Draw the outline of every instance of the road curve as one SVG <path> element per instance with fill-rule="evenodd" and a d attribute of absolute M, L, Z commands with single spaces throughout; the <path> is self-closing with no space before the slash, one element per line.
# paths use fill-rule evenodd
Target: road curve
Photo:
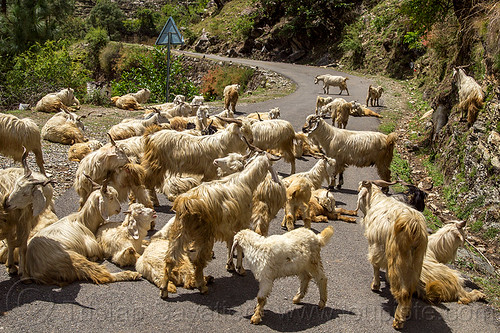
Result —
<path fill-rule="evenodd" d="M 381 293 L 373 293 L 370 289 L 372 270 L 367 258 L 367 244 L 358 218 L 358 224 L 352 224 L 336 221 L 321 224 L 313 223 L 313 230 L 320 231 L 329 224 L 335 227 L 334 237 L 321 252 L 328 280 L 328 301 L 325 310 L 318 310 L 319 292 L 313 283 L 302 304 L 295 305 L 291 303 L 299 284 L 297 278 L 288 278 L 275 281 L 274 288 L 265 307 L 263 322 L 257 327 L 249 323 L 256 301 L 258 285 L 249 269 L 245 277 L 235 276 L 225 271 L 225 244 L 217 243 L 214 249 L 216 257 L 205 269 L 205 273 L 216 277 L 206 296 L 194 291 L 180 289 L 167 300 L 160 299 L 159 290 L 147 281 L 124 282 L 101 286 L 85 283 L 75 283 L 62 288 L 51 286 L 25 285 L 16 278 L 9 278 L 3 269 L 0 273 L 0 330 L 7 332 L 47 332 L 72 331 L 91 332 L 104 331 L 117 332 L 190 331 L 223 332 L 259 332 L 266 331 L 293 332 L 300 331 L 323 332 L 393 332 L 391 324 L 396 305 L 383 278 Z M 231 61 L 272 70 L 290 78 L 297 84 L 297 90 L 286 97 L 255 104 L 239 105 L 237 110 L 245 113 L 268 110 L 273 107 L 280 106 L 282 118 L 291 122 L 297 132 L 302 126 L 306 116 L 314 111 L 316 96 L 322 92 L 321 86 L 313 83 L 315 75 L 326 73 L 346 75 L 332 70 L 316 67 L 213 56 L 207 56 L 216 60 Z M 405 332 L 500 332 L 500 314 L 483 303 L 474 303 L 467 306 L 451 302 L 434 307 L 414 298 L 411 318 L 406 322 Z M 346 171 L 344 188 L 334 194 L 338 204 L 351 210 L 355 207 L 357 185 L 360 180 L 378 178 L 373 168 L 350 168 Z M 353 100 L 364 101 L 370 80 L 348 75 L 350 96 L 341 96 L 349 101 Z M 69 190 L 56 201 L 56 213 L 61 217 L 77 209 L 77 195 L 73 190 Z M 377 130 L 378 120 L 366 117 L 358 118 L 350 117 L 347 129 Z M 172 216 L 171 205 L 164 197 L 160 197 L 158 229 Z M 297 172 L 308 170 L 315 162 L 312 158 L 297 160 Z M 283 215 L 283 210 L 271 223 L 270 234 L 280 234 L 284 232 L 278 227 Z M 277 166 L 279 172 L 287 176 L 291 167 L 281 161 Z M 332 97 L 337 97 L 338 88 L 330 88 Z M 106 263 L 114 271 L 120 270 L 113 265 Z"/>

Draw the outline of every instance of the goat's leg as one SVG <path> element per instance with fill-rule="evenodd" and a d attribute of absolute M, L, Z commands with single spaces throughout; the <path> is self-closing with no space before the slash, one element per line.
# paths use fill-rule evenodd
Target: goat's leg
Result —
<path fill-rule="evenodd" d="M 341 188 L 344 183 L 343 172 L 342 172 L 340 173 L 339 174 L 339 182 L 337 186 L 337 189 L 341 189 Z"/>
<path fill-rule="evenodd" d="M 212 259 L 212 250 L 214 242 L 213 240 L 207 240 L 200 242 L 194 242 L 200 244 L 200 246 L 195 246 L 198 250 L 196 256 L 193 261 L 193 265 L 195 269 L 194 275 L 196 282 L 196 286 L 201 294 L 205 294 L 209 291 L 206 285 L 206 281 L 203 274 L 203 270 L 206 266 L 208 261 Z"/>
<path fill-rule="evenodd" d="M 297 293 L 294 297 L 293 299 L 293 303 L 296 304 L 300 303 L 302 299 L 305 295 L 307 291 L 309 283 L 311 279 L 311 275 L 307 272 L 303 271 L 299 276 L 300 281 L 300 285 L 299 289 Z"/>
<path fill-rule="evenodd" d="M 158 206 L 160 205 L 159 202 L 155 189 L 153 187 L 152 189 L 148 188 L 147 190 L 150 200 L 153 204 L 154 206 Z"/>
<path fill-rule="evenodd" d="M 16 240 L 14 235 L 10 235 L 7 237 L 8 255 L 6 263 L 7 272 L 12 275 L 17 273 L 18 271 L 16 266 L 14 262 L 14 251 L 17 246 L 17 240 Z"/>
<path fill-rule="evenodd" d="M 233 258 L 233 254 L 231 251 L 233 243 L 233 239 L 231 238 L 230 238 L 226 240 L 227 251 L 227 255 L 226 270 L 229 272 L 234 272 L 235 270 L 235 268 Z"/>
<path fill-rule="evenodd" d="M 266 280 L 261 281 L 259 285 L 259 291 L 257 297 L 257 304 L 255 308 L 254 314 L 251 318 L 251 323 L 253 324 L 257 324 L 261 322 L 263 315 L 263 309 L 266 303 L 268 297 L 272 289 L 273 283 L 273 281 L 268 280 L 264 279 Z"/>
<path fill-rule="evenodd" d="M 295 215 L 296 210 L 294 206 L 291 203 L 287 202 L 285 207 L 285 211 L 284 222 L 286 223 L 286 227 L 288 231 L 290 231 L 294 229 Z"/>
<path fill-rule="evenodd" d="M 241 247 L 242 246 L 237 246 L 237 256 L 236 269 L 236 273 L 241 276 L 245 276 L 246 274 L 246 272 L 244 268 L 243 267 L 242 260 L 243 262 L 243 251 Z"/>
<path fill-rule="evenodd" d="M 41 173 L 45 175 L 44 163 L 43 156 L 41 149 L 33 149 L 33 152 L 35 156 L 36 160 L 36 162 L 39 168 Z"/>
<path fill-rule="evenodd" d="M 309 207 L 307 204 L 303 203 L 301 203 L 301 209 L 303 212 L 302 217 L 303 215 L 304 227 L 310 229 L 311 229 L 311 219 L 309 211 Z"/>
<path fill-rule="evenodd" d="M 318 304 L 319 308 L 322 309 L 325 307 L 327 300 L 327 278 L 324 272 L 323 266 L 321 260 L 317 266 L 317 269 L 309 273 L 313 274 L 312 275 L 318 287 L 320 295 L 320 300 Z"/>
<path fill-rule="evenodd" d="M 395 313 L 393 322 L 393 326 L 395 329 L 399 329 L 403 328 L 406 318 L 410 315 L 411 311 L 411 299 L 412 295 L 408 290 L 404 289 L 400 290 L 396 292 L 391 287 L 391 292 L 394 296 L 398 304 Z"/>
<path fill-rule="evenodd" d="M 380 267 L 374 264 L 372 264 L 373 268 L 373 273 L 374 275 L 373 280 L 371 286 L 371 290 L 374 291 L 378 291 L 380 288 Z"/>

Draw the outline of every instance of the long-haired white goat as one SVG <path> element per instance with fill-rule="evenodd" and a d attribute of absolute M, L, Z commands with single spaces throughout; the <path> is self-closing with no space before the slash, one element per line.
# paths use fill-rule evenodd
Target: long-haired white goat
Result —
<path fill-rule="evenodd" d="M 259 291 L 257 297 L 258 302 L 251 320 L 251 324 L 258 324 L 262 319 L 264 306 L 272 289 L 273 283 L 276 279 L 289 276 L 298 276 L 300 280 L 300 287 L 293 299 L 294 304 L 300 303 L 307 291 L 309 282 L 313 277 L 318 287 L 320 295 L 319 308 L 324 308 L 327 300 L 327 281 L 320 255 L 321 247 L 325 246 L 334 233 L 333 227 L 328 226 L 318 235 L 309 229 L 301 228 L 294 230 L 283 235 L 273 235 L 266 238 L 248 229 L 238 232 L 234 237 L 233 249 L 237 247 L 241 247 L 252 267 L 252 271 L 259 284 Z"/>
<path fill-rule="evenodd" d="M 97 232 L 96 237 L 103 250 L 105 258 L 110 258 L 112 262 L 120 266 L 134 266 L 138 257 L 143 253 L 142 243 L 145 238 L 150 227 L 157 217 L 156 213 L 152 208 L 147 208 L 143 205 L 139 203 L 134 203 L 130 205 L 129 210 L 125 212 L 126 216 L 123 222 L 110 222 L 100 226 Z"/>
<path fill-rule="evenodd" d="M 464 239 L 464 231 L 465 221 L 450 221 L 450 222 L 428 237 L 429 241 L 423 264 L 419 287 L 417 290 L 418 297 L 434 304 L 442 302 L 448 302 L 457 301 L 462 304 L 467 304 L 487 297 L 480 290 L 473 290 L 469 292 L 464 288 L 464 280 L 458 271 L 451 268 L 444 264 L 454 259 L 459 246 L 463 245 Z"/>
<path fill-rule="evenodd" d="M 144 180 L 145 172 L 141 165 L 130 162 L 126 153 L 115 141 L 111 139 L 111 143 L 104 146 L 98 150 L 84 157 L 80 163 L 75 175 L 74 187 L 80 198 L 80 207 L 82 207 L 89 195 L 93 190 L 92 182 L 84 175 L 89 175 L 95 182 L 102 182 L 104 179 L 109 178 L 110 184 L 118 191 L 120 203 L 126 201 L 130 193 L 133 193 L 137 202 L 141 203 L 148 207 L 152 207 L 152 203 L 144 185 Z"/>
<path fill-rule="evenodd" d="M 158 112 L 154 112 L 146 119 L 126 119 L 120 123 L 112 126 L 109 130 L 109 134 L 113 140 L 121 140 L 129 138 L 135 136 L 139 136 L 143 135 L 145 131 L 149 126 L 156 125 L 162 122 L 160 118 L 162 117 Z M 168 121 L 165 118 L 164 122 Z"/>
<path fill-rule="evenodd" d="M 67 111 L 69 107 L 75 106 L 76 108 L 80 108 L 80 103 L 78 99 L 74 95 L 74 90 L 71 88 L 66 88 L 56 93 L 50 93 L 46 95 L 41 99 L 37 103 L 33 110 L 33 111 L 38 112 L 38 111 L 45 112 L 57 112 L 62 109 Z"/>
<path fill-rule="evenodd" d="M 40 131 L 37 124 L 29 118 L 20 119 L 13 115 L 0 113 L 0 142 L 2 143 L 0 146 L 0 153 L 13 158 L 17 162 L 21 162 L 24 150 L 23 147 L 28 151 L 32 151 L 36 157 L 36 161 L 41 173 L 45 174 L 44 163 L 41 145 L 41 138 Z"/>
<path fill-rule="evenodd" d="M 398 304 L 394 316 L 393 327 L 401 330 L 406 319 L 411 313 L 411 304 L 412 294 L 417 291 L 424 257 L 428 241 L 425 218 L 422 213 L 391 197 L 386 196 L 376 184 L 386 187 L 389 183 L 382 181 L 364 181 L 359 184 L 358 207 L 364 214 L 363 223 L 365 227 L 365 236 L 368 240 L 369 248 L 368 256 L 373 268 L 374 277 L 371 286 L 372 291 L 378 291 L 380 287 L 380 269 L 386 269 L 387 277 L 391 292 Z"/>
<path fill-rule="evenodd" d="M 77 114 L 64 110 L 56 114 L 49 119 L 42 128 L 41 133 L 43 139 L 52 142 L 70 145 L 87 141 L 84 131 L 84 124 L 80 121 L 88 116 L 88 115 L 77 116 Z"/>
<path fill-rule="evenodd" d="M 164 277 L 165 271 L 165 257 L 169 247 L 168 232 L 176 217 L 172 217 L 165 226 L 152 236 L 150 244 L 146 248 L 141 256 L 137 260 L 136 265 L 136 269 L 143 277 L 157 286 L 159 288 Z M 176 286 L 181 286 L 186 289 L 195 289 L 194 268 L 189 257 L 194 253 L 189 251 L 189 254 L 183 254 L 176 265 L 173 269 L 171 277 L 168 284 L 168 292 L 172 293 L 176 293 Z M 206 283 L 210 283 L 213 279 L 212 275 L 204 277 Z"/>
<path fill-rule="evenodd" d="M 231 124 L 224 130 L 209 136 L 195 136 L 185 133 L 168 130 L 159 131 L 150 135 L 146 134 L 144 137 L 144 154 L 142 164 L 146 172 L 145 179 L 145 184 L 149 191 L 154 193 L 156 186 L 161 186 L 167 172 L 176 175 L 180 175 L 184 173 L 194 174 L 203 176 L 203 180 L 211 180 L 217 178 L 217 170 L 213 163 L 215 159 L 226 155 L 231 152 L 245 153 L 246 149 L 246 145 L 242 138 L 241 132 L 239 128 L 236 124 Z"/>
<path fill-rule="evenodd" d="M 283 183 L 287 189 L 287 202 L 285 208 L 285 215 L 282 221 L 281 226 L 289 231 L 294 229 L 294 224 L 299 210 L 301 210 L 305 228 L 311 228 L 311 220 L 309 212 L 309 204 L 313 190 L 319 189 L 325 180 L 329 182 L 330 178 L 334 175 L 336 168 L 336 160 L 325 156 L 322 156 L 314 166 L 308 171 L 295 174 L 283 179 Z"/>
<path fill-rule="evenodd" d="M 7 239 L 8 252 L 6 261 L 7 271 L 11 274 L 19 272 L 19 275 L 25 275 L 25 269 L 27 244 L 30 233 L 39 221 L 39 215 L 46 210 L 53 208 L 53 190 L 49 179 L 43 174 L 36 172 L 31 172 L 27 164 L 26 159 L 28 153 L 24 150 L 22 159 L 23 169 L 19 168 L 11 168 L 0 170 L 0 211 L 2 211 L 4 222 L 0 224 L 0 239 Z M 14 252 L 17 247 L 19 250 L 19 271 L 14 264 Z"/>
<path fill-rule="evenodd" d="M 307 117 L 302 131 L 307 134 L 312 140 L 317 142 L 324 150 L 327 156 L 335 158 L 337 162 L 335 173 L 332 178 L 331 186 L 335 186 L 335 180 L 336 174 L 340 174 L 338 187 L 340 188 L 343 183 L 343 172 L 348 165 L 353 165 L 359 167 L 366 167 L 375 165 L 380 178 L 386 181 L 390 181 L 391 172 L 389 168 L 392 160 L 394 146 L 397 138 L 397 134 L 393 133 L 386 135 L 382 133 L 369 131 L 353 131 L 336 128 L 328 124 L 319 116 L 313 115 Z"/>
<path fill-rule="evenodd" d="M 137 280 L 141 277 L 139 273 L 130 271 L 124 271 L 112 274 L 105 266 L 92 262 L 103 258 L 103 252 L 95 237 L 98 227 L 104 223 L 110 216 L 120 213 L 120 205 L 117 192 L 111 187 L 107 187 L 106 180 L 102 186 L 92 192 L 82 208 L 79 212 L 68 215 L 57 222 L 39 231 L 28 244 L 26 269 L 29 276 L 37 283 L 62 285 L 81 280 L 88 280 L 98 284 L 130 280 Z"/>
<path fill-rule="evenodd" d="M 68 160 L 80 162 L 85 156 L 92 152 L 97 150 L 103 146 L 101 142 L 97 140 L 88 140 L 90 141 L 80 143 L 76 143 L 71 146 L 68 150 Z"/>
<path fill-rule="evenodd" d="M 251 229 L 255 231 L 260 235 L 267 236 L 270 222 L 276 215 L 281 208 L 286 204 L 286 188 L 281 181 L 275 181 L 269 172 L 266 177 L 258 186 L 253 195 L 252 202 L 253 200 L 251 223 Z M 218 168 L 218 175 L 221 177 L 240 171 L 244 168 L 245 156 L 235 153 L 231 153 L 226 157 L 217 159 L 213 162 Z"/>
<path fill-rule="evenodd" d="M 295 132 L 291 123 L 285 120 L 277 119 L 258 121 L 252 119 L 238 118 L 240 119 L 224 118 L 225 121 L 237 123 L 241 126 L 241 131 L 244 137 L 248 139 L 249 143 L 263 150 L 270 150 L 278 152 L 282 154 L 285 161 L 291 164 L 291 174 L 294 174 L 296 170 L 295 165 L 294 146 Z"/>
<path fill-rule="evenodd" d="M 173 270 L 190 242 L 196 251 L 192 262 L 195 268 L 196 287 L 204 294 L 208 291 L 203 275 L 203 270 L 212 256 L 212 248 L 215 241 L 225 241 L 228 248 L 228 258 L 226 267 L 230 269 L 234 266 L 231 250 L 234 234 L 238 231 L 249 227 L 252 210 L 252 196 L 257 187 L 264 179 L 269 170 L 277 182 L 278 177 L 272 168 L 270 159 L 267 155 L 259 154 L 250 161 L 242 172 L 234 174 L 224 179 L 204 183 L 177 197 L 172 207 L 176 214 L 176 218 L 169 232 L 169 239 L 170 245 L 165 259 L 166 263 L 166 273 L 160 287 L 162 297 L 168 297 L 167 287 Z M 239 247 L 236 268 L 237 272 L 243 273 L 241 249 Z"/>
<path fill-rule="evenodd" d="M 479 110 L 483 107 L 485 95 L 480 85 L 471 77 L 466 75 L 463 69 L 459 68 L 460 69 L 453 69 L 452 76 L 453 82 L 457 85 L 458 89 L 459 99 L 459 103 L 458 107 L 462 112 L 462 118 L 465 118 L 464 114 L 467 113 L 467 121 L 470 126 L 476 121 L 478 114 Z"/>

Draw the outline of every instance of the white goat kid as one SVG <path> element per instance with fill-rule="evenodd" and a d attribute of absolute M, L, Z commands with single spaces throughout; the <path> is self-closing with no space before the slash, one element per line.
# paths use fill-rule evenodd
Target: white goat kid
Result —
<path fill-rule="evenodd" d="M 156 213 L 152 208 L 147 208 L 143 205 L 139 203 L 134 203 L 130 205 L 129 210 L 125 212 L 126 216 L 123 222 L 113 222 L 107 223 L 99 227 L 96 236 L 98 241 L 102 248 L 106 258 L 110 258 L 112 262 L 120 266 L 134 266 L 138 257 L 143 253 L 142 243 L 145 238 L 150 227 L 157 217 Z"/>
<path fill-rule="evenodd" d="M 234 236 L 233 251 L 237 246 L 242 248 L 246 259 L 252 267 L 252 271 L 259 284 L 259 291 L 257 297 L 258 302 L 251 320 L 251 324 L 257 324 L 262 321 L 264 307 L 276 279 L 289 276 L 298 276 L 300 280 L 300 287 L 293 299 L 294 304 L 300 303 L 307 291 L 309 282 L 313 277 L 318 287 L 320 295 L 319 308 L 324 308 L 327 301 L 327 278 L 324 271 L 320 253 L 321 247 L 325 246 L 334 233 L 333 227 L 329 226 L 318 235 L 309 229 L 301 228 L 294 230 L 283 235 L 273 235 L 266 238 L 248 229 L 239 232 Z"/>

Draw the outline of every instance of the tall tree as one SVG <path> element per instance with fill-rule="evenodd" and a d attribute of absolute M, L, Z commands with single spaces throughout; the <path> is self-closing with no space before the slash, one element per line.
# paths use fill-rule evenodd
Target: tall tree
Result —
<path fill-rule="evenodd" d="M 36 42 L 42 43 L 50 39 L 55 39 L 59 37 L 60 27 L 64 21 L 73 10 L 74 1 L 60 0 L 16 0 L 9 4 L 9 6 L 5 3 L 6 8 L 4 16 L 0 17 L 0 48 L 3 53 L 18 53 L 27 49 Z M 4 4 L 4 0 L 2 0 L 2 7 Z"/>

